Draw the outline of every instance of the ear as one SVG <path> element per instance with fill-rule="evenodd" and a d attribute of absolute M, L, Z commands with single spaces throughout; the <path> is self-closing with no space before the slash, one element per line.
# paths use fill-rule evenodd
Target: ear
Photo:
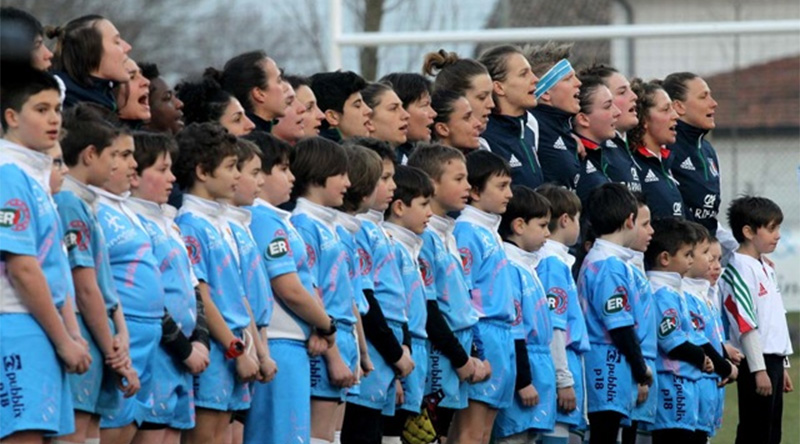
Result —
<path fill-rule="evenodd" d="M 562 229 L 566 227 L 570 220 L 570 216 L 566 213 L 563 213 L 558 219 L 558 227 Z"/>
<path fill-rule="evenodd" d="M 471 201 L 475 202 L 479 202 L 480 200 L 481 195 L 477 188 L 476 187 L 472 187 L 469 192 L 469 196 Z"/>
<path fill-rule="evenodd" d="M 397 217 L 400 218 L 403 216 L 406 208 L 406 205 L 399 199 L 397 199 L 392 202 L 390 207 L 391 209 L 391 213 Z"/>
<path fill-rule="evenodd" d="M 539 97 L 538 101 L 544 103 L 550 103 L 551 101 L 551 96 L 549 91 L 548 91 L 544 93 Z"/>
<path fill-rule="evenodd" d="M 493 81 L 493 93 L 497 95 L 498 96 L 505 96 L 505 92 L 504 87 L 502 83 L 498 81 Z"/>
<path fill-rule="evenodd" d="M 209 176 L 209 174 L 199 165 L 198 164 L 195 168 L 195 174 L 197 181 L 202 182 L 204 182 L 208 180 Z"/>
<path fill-rule="evenodd" d="M 666 251 L 663 251 L 656 257 L 656 261 L 660 268 L 664 268 L 665 269 L 669 267 L 671 260 L 670 254 Z"/>
<path fill-rule="evenodd" d="M 88 145 L 80 154 L 80 161 L 84 166 L 88 166 L 88 164 L 96 160 L 99 156 L 96 146 L 92 145 Z"/>
<path fill-rule="evenodd" d="M 518 217 L 511 221 L 510 227 L 514 235 L 521 235 L 524 231 L 525 226 L 526 222 L 525 221 L 522 217 Z"/>
<path fill-rule="evenodd" d="M 756 235 L 758 230 L 754 230 L 753 227 L 752 227 L 748 225 L 744 225 L 742 229 L 742 233 L 744 236 L 746 240 L 751 241 Z"/>
<path fill-rule="evenodd" d="M 134 172 L 133 176 L 131 177 L 131 181 L 130 183 L 131 189 L 138 189 L 140 185 L 141 177 L 138 173 Z"/>
<path fill-rule="evenodd" d="M 3 117 L 5 120 L 9 129 L 14 128 L 18 128 L 19 124 L 18 118 L 19 116 L 17 112 L 11 108 L 7 108 L 3 113 Z"/>
<path fill-rule="evenodd" d="M 449 133 L 450 133 L 448 125 L 442 122 L 436 122 L 433 127 L 434 130 L 436 134 L 440 137 L 444 138 L 449 137 Z"/>
<path fill-rule="evenodd" d="M 261 88 L 257 87 L 252 87 L 254 88 L 251 88 L 249 96 L 253 101 L 255 103 L 263 103 L 266 99 L 266 94 Z"/>
<path fill-rule="evenodd" d="M 341 116 L 339 112 L 329 109 L 324 112 L 325 118 L 328 123 L 331 127 L 338 127 L 340 122 L 340 118 Z"/>
<path fill-rule="evenodd" d="M 626 219 L 625 224 L 625 228 L 629 230 L 633 230 L 635 228 L 635 224 L 634 220 L 635 214 L 633 213 Z"/>
<path fill-rule="evenodd" d="M 686 109 L 685 105 L 682 101 L 678 100 L 673 100 L 672 105 L 675 110 L 679 116 L 684 116 L 686 113 Z"/>
<path fill-rule="evenodd" d="M 588 116 L 582 112 L 579 112 L 575 117 L 573 120 L 575 124 L 579 127 L 584 128 L 588 128 L 590 124 Z"/>

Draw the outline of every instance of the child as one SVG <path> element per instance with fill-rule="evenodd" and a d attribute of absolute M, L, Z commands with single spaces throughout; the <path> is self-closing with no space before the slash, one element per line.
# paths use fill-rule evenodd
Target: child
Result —
<path fill-rule="evenodd" d="M 793 385 L 788 373 L 784 368 L 788 363 L 787 358 L 792 352 L 783 303 L 773 267 L 763 256 L 774 251 L 780 238 L 780 225 L 783 220 L 783 213 L 775 203 L 767 198 L 747 196 L 733 200 L 728 209 L 728 221 L 734 236 L 740 245 L 723 272 L 720 287 L 722 303 L 727 316 L 732 343 L 743 351 L 744 355 L 737 384 L 738 388 L 739 421 L 737 429 L 737 444 L 753 442 L 780 442 L 782 426 L 781 417 L 784 392 L 793 391 Z"/>
<path fill-rule="evenodd" d="M 436 301 L 428 301 L 428 335 L 432 345 L 429 360 L 430 377 L 427 393 L 435 393 L 441 390 L 443 396 L 437 407 L 435 429 L 438 434 L 446 437 L 454 412 L 467 407 L 469 383 L 480 382 L 488 377 L 487 369 L 481 360 L 472 356 L 473 327 L 478 321 L 477 311 L 471 305 L 469 288 L 464 276 L 462 259 L 453 234 L 456 222 L 447 214 L 462 211 L 466 206 L 471 187 L 467 178 L 466 160 L 461 152 L 454 148 L 438 144 L 420 145 L 408 160 L 409 166 L 418 167 L 430 176 L 435 190 L 431 202 L 432 215 L 428 227 L 422 235 L 423 243 L 419 261 L 427 270 L 424 282 L 428 290 L 436 294 Z"/>
<path fill-rule="evenodd" d="M 538 433 L 552 430 L 556 422 L 556 375 L 550 351 L 552 328 L 545 290 L 537 276 L 536 269 L 538 258 L 534 253 L 541 249 L 550 233 L 548 227 L 550 220 L 550 204 L 543 196 L 524 186 L 515 186 L 506 211 L 503 215 L 499 231 L 504 240 L 504 248 L 511 263 L 514 300 L 516 311 L 514 330 L 516 358 L 516 388 L 517 394 L 511 407 L 501 410 L 498 415 L 493 433 L 500 443 L 532 442 L 536 441 Z M 553 442 L 548 437 L 544 442 Z"/>
<path fill-rule="evenodd" d="M 70 376 L 75 412 L 76 432 L 60 439 L 67 442 L 83 442 L 88 439 L 99 439 L 99 427 L 100 415 L 111 410 L 115 406 L 113 393 L 116 389 L 110 376 L 127 379 L 124 394 L 130 396 L 138 390 L 139 383 L 136 371 L 128 365 L 129 355 L 126 347 L 121 347 L 123 338 L 128 338 L 127 328 L 114 284 L 106 243 L 96 212 L 98 195 L 88 186 L 101 187 L 118 167 L 116 159 L 123 141 L 119 132 L 93 113 L 88 106 L 80 105 L 65 113 L 64 125 L 68 133 L 61 142 L 65 163 L 70 170 L 64 181 L 62 191 L 54 195 L 65 234 L 65 242 L 75 285 L 76 305 L 82 336 L 89 344 L 92 355 L 92 365 L 86 374 Z M 105 360 L 115 372 L 104 374 Z"/>
<path fill-rule="evenodd" d="M 0 333 L 0 353 L 5 363 L 0 382 L 3 387 L 0 397 L 6 401 L 0 404 L 0 440 L 43 441 L 45 435 L 73 433 L 74 429 L 72 398 L 64 372 L 85 373 L 91 362 L 91 356 L 85 342 L 73 337 L 59 317 L 59 311 L 70 297 L 72 282 L 67 258 L 58 241 L 63 238 L 57 211 L 49 195 L 47 178 L 53 161 L 43 153 L 57 143 L 61 121 L 58 83 L 51 75 L 31 69 L 25 72 L 5 73 L 0 86 L 0 105 L 4 138 L 0 142 L 0 202 L 4 203 L 0 215 L 1 288 L 0 319 L 3 327 Z M 42 411 L 50 411 L 53 415 L 43 416 Z M 32 220 L 32 211 L 36 211 L 36 218 Z M 48 396 L 41 396 L 46 389 Z"/>
<path fill-rule="evenodd" d="M 270 354 L 277 366 L 288 370 L 278 372 L 271 383 L 256 385 L 248 415 L 253 420 L 245 421 L 244 443 L 310 441 L 310 382 L 311 376 L 309 354 L 316 356 L 335 343 L 336 336 L 333 322 L 326 313 L 317 295 L 305 243 L 290 221 L 290 214 L 276 207 L 289 200 L 295 179 L 289 168 L 289 145 L 264 132 L 255 131 L 246 137 L 258 146 L 261 154 L 261 166 L 263 181 L 259 195 L 250 208 L 252 216 L 250 227 L 259 250 L 263 255 L 266 270 L 275 299 L 268 343 Z"/>
<path fill-rule="evenodd" d="M 426 302 L 436 296 L 425 289 L 424 280 L 425 267 L 418 260 L 422 242 L 421 236 L 431 216 L 430 199 L 433 193 L 433 187 L 429 177 L 419 169 L 406 166 L 398 166 L 395 172 L 394 178 L 397 185 L 393 199 L 386 211 L 386 221 L 383 225 L 394 242 L 395 259 L 402 276 L 405 306 L 408 318 L 408 328 L 411 338 L 411 355 L 419 357 L 412 372 L 400 380 L 397 386 L 398 400 L 393 426 L 387 430 L 386 435 L 399 437 L 407 417 L 420 415 L 425 390 L 428 366 L 427 357 L 430 352 L 430 344 L 427 338 L 426 324 L 427 320 Z"/>
<path fill-rule="evenodd" d="M 367 344 L 366 351 L 375 369 L 360 381 L 359 393 L 348 397 L 348 402 L 342 434 L 344 442 L 373 442 L 380 439 L 383 429 L 382 412 L 389 416 L 394 415 L 395 395 L 395 373 L 405 377 L 414 368 L 409 349 L 401 347 L 408 330 L 404 290 L 399 268 L 395 261 L 394 245 L 380 224 L 383 213 L 388 207 L 395 190 L 393 154 L 388 144 L 372 139 L 357 138 L 350 141 L 354 144 L 348 147 L 349 173 L 357 174 L 345 197 L 343 209 L 358 211 L 354 225 L 359 226 L 355 236 L 359 276 L 355 283 L 359 286 L 369 306 L 363 320 Z M 367 189 L 372 175 L 377 175 L 368 196 Z"/>
<path fill-rule="evenodd" d="M 317 73 L 310 77 L 311 88 L 317 99 L 319 108 L 326 115 L 321 127 L 320 135 L 338 143 L 353 136 L 369 136 L 369 117 L 372 111 L 363 100 L 361 92 L 367 85 L 366 81 L 358 75 L 350 71 L 340 72 Z"/>
<path fill-rule="evenodd" d="M 472 303 L 480 318 L 473 329 L 479 356 L 488 360 L 492 370 L 492 379 L 471 386 L 469 392 L 469 406 L 455 415 L 450 438 L 457 442 L 488 443 L 498 410 L 510 407 L 514 398 L 515 362 L 514 341 L 511 330 L 515 315 L 512 290 L 512 279 L 506 256 L 497 230 L 508 203 L 512 196 L 510 169 L 507 163 L 495 154 L 482 150 L 471 153 L 467 158 L 468 178 L 471 186 L 470 203 L 462 212 L 457 221 L 454 233 L 462 258 L 465 276 L 472 289 Z"/>
<path fill-rule="evenodd" d="M 637 326 L 637 334 L 643 357 L 648 368 L 655 369 L 658 350 L 656 336 L 656 316 L 653 297 L 653 291 L 647 278 L 644 263 L 644 256 L 653 234 L 650 212 L 641 193 L 633 193 L 637 200 L 638 210 L 636 218 L 636 238 L 630 247 L 633 255 L 629 262 L 632 267 L 636 285 L 638 291 L 629 299 Z M 650 434 L 649 429 L 655 421 L 657 405 L 658 381 L 656 377 L 650 386 L 643 384 L 637 384 L 637 395 L 636 404 L 630 416 L 631 425 L 623 427 L 622 438 L 622 444 L 633 444 L 639 441 L 646 443 L 650 442 Z"/>
<path fill-rule="evenodd" d="M 594 190 L 589 200 L 588 219 L 597 238 L 583 262 L 578 279 L 578 291 L 584 311 L 591 350 L 585 353 L 586 391 L 590 429 L 590 444 L 616 442 L 621 420 L 630 415 L 636 397 L 633 391 L 635 384 L 651 385 L 653 371 L 646 366 L 635 330 L 635 320 L 628 300 L 637 290 L 633 271 L 627 263 L 633 255 L 628 247 L 636 240 L 636 228 L 637 204 L 635 198 L 625 186 L 618 184 L 604 184 Z"/>
<path fill-rule="evenodd" d="M 174 221 L 177 211 L 166 203 L 176 178 L 171 171 L 173 154 L 177 154 L 177 145 L 170 136 L 151 133 L 134 133 L 134 142 L 136 149 L 134 156 L 137 162 L 136 173 L 132 182 L 132 196 L 128 202 L 132 210 L 136 212 L 152 240 L 154 253 L 163 277 L 166 310 L 170 321 L 162 323 L 162 345 L 155 354 L 155 369 L 159 377 L 155 384 L 153 409 L 148 412 L 147 421 L 161 425 L 164 433 L 163 442 L 178 444 L 182 430 L 194 428 L 194 416 L 193 375 L 199 374 L 209 365 L 208 350 L 208 332 L 202 305 L 198 304 L 195 291 L 198 282 L 192 270 L 190 259 L 180 231 Z"/>
<path fill-rule="evenodd" d="M 682 290 L 681 278 L 689 272 L 693 264 L 693 253 L 697 240 L 695 232 L 685 221 L 675 218 L 666 218 L 653 221 L 654 234 L 645 254 L 645 264 L 656 301 L 658 325 L 657 329 L 659 357 L 656 361 L 658 392 L 656 418 L 652 428 L 653 444 L 678 442 L 705 443 L 708 437 L 696 433 L 700 399 L 697 387 L 702 372 L 711 373 L 714 369 L 712 360 L 706 353 L 708 340 L 696 332 L 693 326 L 686 297 Z"/>
<path fill-rule="evenodd" d="M 314 356 L 311 361 L 311 443 L 332 442 L 335 435 L 337 406 L 345 399 L 347 389 L 355 384 L 358 361 L 357 341 L 353 332 L 358 319 L 358 313 L 353 310 L 354 298 L 352 285 L 346 264 L 347 253 L 337 234 L 335 225 L 336 215 L 334 208 L 341 206 L 346 192 L 350 184 L 347 173 L 347 159 L 344 148 L 329 140 L 319 137 L 304 139 L 296 145 L 292 154 L 291 167 L 296 180 L 292 195 L 298 197 L 297 204 L 292 216 L 292 222 L 305 241 L 312 273 L 317 283 L 319 294 L 328 313 L 334 320 L 338 332 L 336 344 L 326 351 L 323 358 Z"/>
<path fill-rule="evenodd" d="M 538 254 L 538 264 L 536 268 L 539 278 L 546 291 L 552 326 L 551 352 L 556 371 L 556 380 L 558 407 L 554 431 L 544 433 L 545 439 L 553 443 L 566 443 L 570 438 L 570 433 L 576 439 L 580 439 L 586 427 L 584 402 L 585 394 L 582 355 L 589 350 L 589 345 L 584 315 L 578 300 L 577 288 L 571 270 L 576 260 L 569 252 L 569 248 L 577 243 L 580 231 L 581 202 L 575 193 L 558 186 L 547 184 L 537 188 L 537 192 L 549 201 L 551 214 L 549 226 L 550 235 Z"/>
<path fill-rule="evenodd" d="M 210 442 L 221 442 L 227 433 L 232 412 L 247 409 L 250 403 L 248 383 L 258 375 L 259 365 L 246 351 L 253 346 L 253 337 L 244 343 L 244 333 L 251 321 L 240 273 L 235 259 L 230 227 L 222 216 L 223 208 L 218 199 L 232 199 L 240 174 L 237 168 L 237 154 L 236 139 L 220 126 L 209 123 L 194 123 L 186 127 L 178 136 L 179 153 L 173 169 L 178 183 L 186 192 L 176 222 L 182 231 L 194 272 L 200 283 L 198 287 L 206 313 L 211 337 L 209 355 L 209 365 L 204 372 L 195 378 L 196 426 L 183 437 L 189 443 Z"/>
<path fill-rule="evenodd" d="M 717 311 L 709 305 L 710 283 L 707 278 L 711 260 L 710 247 L 710 234 L 704 226 L 695 222 L 686 222 L 695 233 L 697 240 L 693 253 L 693 264 L 683 279 L 682 284 L 694 330 L 708 341 L 703 350 L 713 347 L 713 351 L 707 349 L 706 354 L 712 359 L 715 374 L 704 374 L 697 382 L 698 397 L 701 401 L 699 404 L 696 434 L 699 439 L 707 438 L 715 434 L 716 427 L 715 420 L 722 415 L 717 410 L 720 404 L 717 398 L 720 393 L 718 388 L 737 378 L 738 370 L 727 358 L 722 343 L 721 326 Z"/>

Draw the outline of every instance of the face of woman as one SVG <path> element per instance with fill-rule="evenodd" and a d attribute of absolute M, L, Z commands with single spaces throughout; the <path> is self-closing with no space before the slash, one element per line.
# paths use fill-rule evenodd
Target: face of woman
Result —
<path fill-rule="evenodd" d="M 42 35 L 37 35 L 34 39 L 32 57 L 32 64 L 34 68 L 43 71 L 48 70 L 52 64 L 53 53 L 49 49 L 44 43 Z"/>
<path fill-rule="evenodd" d="M 471 106 L 473 113 L 480 123 L 479 133 L 482 133 L 486 128 L 491 111 L 495 106 L 492 95 L 493 89 L 493 83 L 491 77 L 487 74 L 482 74 L 473 77 L 471 83 L 472 87 L 464 93 Z"/>
<path fill-rule="evenodd" d="M 304 127 L 306 108 L 297 98 L 295 90 L 287 83 L 287 101 L 288 105 L 284 117 L 279 118 L 277 123 L 273 128 L 272 133 L 277 137 L 291 144 L 295 143 L 305 136 Z"/>
<path fill-rule="evenodd" d="M 558 82 L 546 93 L 549 97 L 551 106 L 576 115 L 580 110 L 579 92 L 582 84 L 573 69 L 569 74 Z"/>
<path fill-rule="evenodd" d="M 527 109 L 535 107 L 537 103 L 534 93 L 539 79 L 532 71 L 529 63 L 525 56 L 516 53 L 508 56 L 506 62 L 507 71 L 505 80 L 496 82 L 502 93 L 498 93 L 499 97 L 498 101 L 504 102 L 501 108 L 510 108 L 500 110 L 504 114 L 519 115 Z"/>
<path fill-rule="evenodd" d="M 588 113 L 581 113 L 585 118 L 587 136 L 592 140 L 599 143 L 614 137 L 616 129 L 616 124 L 621 113 L 619 109 L 614 103 L 611 91 L 607 87 L 600 85 L 590 97 L 590 107 L 591 111 Z"/>
<path fill-rule="evenodd" d="M 246 116 L 244 110 L 239 101 L 236 98 L 232 97 L 222 116 L 220 117 L 219 124 L 227 129 L 233 135 L 238 137 L 243 136 L 251 132 L 255 127 L 254 123 Z"/>
<path fill-rule="evenodd" d="M 390 90 L 385 92 L 379 97 L 379 101 L 373 109 L 371 120 L 375 130 L 371 136 L 388 142 L 393 145 L 398 145 L 406 142 L 409 123 L 409 113 L 403 108 L 401 100 L 394 91 Z"/>
<path fill-rule="evenodd" d="M 710 130 L 715 128 L 715 112 L 717 103 L 712 96 L 710 88 L 704 80 L 698 76 L 686 82 L 687 91 L 685 101 L 680 101 L 676 100 L 676 105 L 684 110 L 680 119 L 693 126 L 706 130 Z"/>
<path fill-rule="evenodd" d="M 409 114 L 408 139 L 409 142 L 423 141 L 427 142 L 431 140 L 431 127 L 437 114 L 433 109 L 431 105 L 431 98 L 429 93 L 425 92 L 421 97 L 409 104 L 406 110 Z"/>
<path fill-rule="evenodd" d="M 626 132 L 635 127 L 638 123 L 638 118 L 636 110 L 636 104 L 637 96 L 633 91 L 627 78 L 619 73 L 613 73 L 606 81 L 607 85 L 613 96 L 614 104 L 621 112 L 620 116 L 617 122 L 617 130 L 621 132 Z"/>
<path fill-rule="evenodd" d="M 283 82 L 280 70 L 274 60 L 270 58 L 266 58 L 262 64 L 267 80 L 266 88 L 262 88 L 265 94 L 265 100 L 263 106 L 263 110 L 267 118 L 278 118 L 283 116 L 287 107 Z"/>
<path fill-rule="evenodd" d="M 150 127 L 158 131 L 163 131 L 177 134 L 184 126 L 182 109 L 184 105 L 182 101 L 174 94 L 174 92 L 160 76 L 152 80 L 150 86 L 150 100 L 151 112 Z"/>
<path fill-rule="evenodd" d="M 673 144 L 676 139 L 676 128 L 678 116 L 667 93 L 663 90 L 659 89 L 654 94 L 655 105 L 648 109 L 645 123 L 646 137 L 659 146 Z"/>
<path fill-rule="evenodd" d="M 103 51 L 99 67 L 91 74 L 96 77 L 119 82 L 126 82 L 129 78 L 128 70 L 125 66 L 125 62 L 128 58 L 128 54 L 132 47 L 121 37 L 119 32 L 116 28 L 110 21 L 104 19 L 98 21 L 95 26 L 98 32 L 101 34 Z"/>
<path fill-rule="evenodd" d="M 480 130 L 482 126 L 481 121 L 475 116 L 468 100 L 462 97 L 457 100 L 453 106 L 453 110 L 447 122 L 437 124 L 439 134 L 443 142 L 450 146 L 462 149 L 475 149 L 479 148 L 479 140 Z"/>
<path fill-rule="evenodd" d="M 129 77 L 126 88 L 121 88 L 118 97 L 118 102 L 121 106 L 118 113 L 121 118 L 129 120 L 150 120 L 151 116 L 149 97 L 149 90 L 150 82 L 147 78 L 143 76 L 141 70 L 134 60 L 128 59 L 125 63 L 125 67 L 128 69 Z M 119 97 L 126 93 L 125 97 Z"/>
<path fill-rule="evenodd" d="M 321 123 L 325 118 L 324 114 L 317 105 L 317 101 L 313 91 L 308 86 L 302 85 L 296 89 L 296 100 L 305 107 L 306 112 L 304 114 L 304 137 L 313 137 L 319 135 Z"/>

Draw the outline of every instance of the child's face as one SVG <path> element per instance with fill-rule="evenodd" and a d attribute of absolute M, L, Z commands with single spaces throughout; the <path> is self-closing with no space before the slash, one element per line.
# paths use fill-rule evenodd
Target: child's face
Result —
<path fill-rule="evenodd" d="M 526 223 L 523 221 L 521 230 L 518 234 L 520 238 L 520 247 L 524 250 L 529 252 L 538 251 L 544 244 L 551 234 L 548 228 L 548 226 L 550 219 L 549 213 L 547 216 L 529 219 Z"/>
<path fill-rule="evenodd" d="M 636 238 L 630 247 L 635 251 L 642 252 L 646 251 L 652 238 L 654 231 L 651 225 L 651 214 L 648 206 L 644 205 L 639 207 L 635 223 Z"/>
<path fill-rule="evenodd" d="M 448 162 L 444 167 L 441 177 L 438 181 L 433 181 L 435 190 L 433 198 L 437 203 L 445 212 L 458 211 L 463 210 L 467 203 L 469 198 L 469 193 L 471 188 L 467 178 L 467 170 L 466 165 L 461 159 L 456 159 Z"/>
<path fill-rule="evenodd" d="M 711 257 L 709 253 L 709 249 L 710 245 L 707 239 L 696 244 L 693 250 L 693 263 L 686 277 L 695 278 L 705 278 L 710 267 Z"/>
<path fill-rule="evenodd" d="M 321 205 L 329 207 L 339 207 L 342 205 L 344 196 L 350 185 L 348 174 L 346 172 L 338 175 L 331 176 L 326 179 L 325 184 L 320 194 L 321 202 L 317 202 Z"/>
<path fill-rule="evenodd" d="M 3 110 L 3 117 L 8 125 L 7 137 L 16 143 L 39 152 L 43 152 L 51 148 L 57 143 L 62 120 L 59 94 L 58 90 L 44 90 L 29 97 L 19 112 L 9 108 Z"/>
<path fill-rule="evenodd" d="M 233 203 L 237 206 L 247 206 L 252 205 L 259 193 L 264 181 L 263 175 L 261 173 L 261 159 L 257 156 L 253 156 L 253 158 L 244 163 L 240 172 L 240 177 L 237 185 Z"/>
<path fill-rule="evenodd" d="M 219 124 L 228 130 L 233 135 L 238 137 L 243 136 L 251 132 L 255 127 L 254 123 L 247 117 L 243 108 L 239 101 L 232 97 L 229 103 L 219 120 Z"/>
<path fill-rule="evenodd" d="M 46 151 L 46 154 L 52 158 L 53 160 L 49 183 L 51 194 L 57 194 L 61 189 L 65 176 L 69 170 L 64 162 L 62 150 L 59 143 L 57 141 L 56 144 L 50 149 Z"/>
<path fill-rule="evenodd" d="M 135 177 L 133 181 L 134 193 L 136 197 L 160 204 L 168 203 L 167 202 L 175 181 L 175 177 L 171 171 L 172 163 L 171 156 L 167 151 L 157 158 L 154 164 L 142 171 L 141 176 Z"/>
<path fill-rule="evenodd" d="M 751 242 L 752 242 L 756 250 L 760 254 L 768 254 L 774 252 L 780 239 L 780 224 L 775 222 L 770 222 L 768 225 L 757 228 L 754 235 L 752 234 L 745 237 Z"/>
<path fill-rule="evenodd" d="M 262 173 L 261 197 L 270 203 L 277 206 L 290 200 L 292 190 L 295 178 L 290 169 L 287 161 L 273 165 L 269 175 Z"/>
<path fill-rule="evenodd" d="M 712 286 L 716 284 L 722 272 L 721 265 L 721 260 L 722 252 L 721 245 L 717 240 L 716 242 L 711 243 L 709 249 L 709 256 L 710 258 L 708 271 L 706 277 Z"/>
<path fill-rule="evenodd" d="M 124 134 L 117 137 L 110 148 L 116 148 L 119 154 L 116 162 L 117 166 L 111 173 L 103 186 L 109 192 L 120 195 L 131 190 L 131 182 L 136 172 L 137 163 L 134 157 L 134 144 L 133 137 L 129 135 Z"/>
<path fill-rule="evenodd" d="M 511 189 L 511 178 L 507 176 L 502 176 L 493 174 L 487 181 L 483 190 L 478 192 L 473 188 L 470 192 L 473 204 L 477 208 L 483 211 L 495 214 L 503 214 L 506 210 L 509 201 L 513 196 Z"/>
<path fill-rule="evenodd" d="M 89 172 L 88 179 L 88 183 L 92 185 L 102 187 L 108 181 L 110 177 L 121 165 L 120 159 L 121 145 L 113 143 L 106 147 L 98 155 L 95 150 L 91 156 L 85 156 L 83 162 L 87 162 Z"/>
<path fill-rule="evenodd" d="M 391 160 L 387 159 L 382 159 L 383 167 L 382 174 L 371 197 L 368 200 L 372 202 L 371 209 L 382 212 L 386 210 L 392 201 L 396 185 L 393 179 L 395 168 Z"/>
<path fill-rule="evenodd" d="M 376 131 L 371 136 L 381 140 L 386 141 L 393 145 L 400 145 L 407 141 L 409 125 L 409 114 L 403 107 L 402 101 L 394 91 L 387 91 L 381 95 L 377 105 L 373 109 L 371 121 Z"/>
<path fill-rule="evenodd" d="M 565 241 L 568 246 L 574 245 L 578 240 L 580 236 L 580 211 L 575 216 L 571 217 L 568 216 L 565 226 L 561 229 L 565 231 Z"/>
<path fill-rule="evenodd" d="M 691 244 L 681 244 L 680 248 L 676 251 L 675 255 L 669 255 L 665 252 L 662 257 L 667 256 L 661 260 L 661 265 L 665 272 L 667 271 L 679 273 L 681 276 L 685 276 L 690 270 L 694 261 L 693 254 L 695 245 Z"/>
<path fill-rule="evenodd" d="M 350 95 L 343 105 L 343 112 L 338 113 L 338 121 L 336 125 L 344 138 L 349 138 L 357 136 L 369 136 L 368 124 L 373 110 L 364 102 L 360 91 Z"/>
<path fill-rule="evenodd" d="M 205 175 L 205 188 L 212 199 L 218 199 L 233 200 L 239 179 L 241 175 L 237 167 L 237 156 L 232 155 L 223 158 L 220 164 L 213 170 L 212 174 Z"/>
<path fill-rule="evenodd" d="M 408 206 L 403 205 L 404 209 L 402 216 L 400 216 L 401 224 L 406 228 L 418 235 L 421 235 L 424 231 L 432 214 L 429 197 L 418 196 L 411 200 L 411 204 Z"/>

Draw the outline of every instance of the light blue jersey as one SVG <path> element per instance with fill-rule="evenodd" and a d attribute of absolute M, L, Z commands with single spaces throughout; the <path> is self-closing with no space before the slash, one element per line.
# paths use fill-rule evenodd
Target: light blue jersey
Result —
<path fill-rule="evenodd" d="M 350 280 L 347 264 L 347 251 L 345 246 L 340 240 L 335 230 L 336 211 L 332 209 L 314 203 L 301 197 L 290 219 L 306 243 L 306 247 L 312 272 L 319 287 L 326 310 L 335 320 L 355 325 L 356 319 L 352 309 L 354 301 L 353 286 Z"/>
<path fill-rule="evenodd" d="M 539 278 L 546 291 L 553 329 L 554 328 L 566 331 L 566 346 L 579 354 L 589 351 L 589 339 L 587 334 L 585 318 L 578 297 L 577 286 L 571 272 L 571 268 L 575 261 L 575 257 L 570 254 L 566 246 L 553 240 L 547 240 L 541 250 L 537 252 L 539 259 L 536 269 Z"/>
<path fill-rule="evenodd" d="M 384 215 L 380 212 L 372 210 L 357 216 L 361 222 L 361 226 L 356 238 L 361 265 L 362 275 L 362 284 L 364 289 L 373 289 L 375 297 L 380 306 L 385 318 L 398 323 L 406 323 L 408 320 L 406 312 L 406 301 L 401 273 L 396 256 L 394 241 L 388 237 L 382 225 Z"/>
<path fill-rule="evenodd" d="M 411 231 L 405 228 L 392 223 L 385 222 L 383 226 L 394 241 L 395 251 L 395 257 L 401 272 L 406 304 L 406 312 L 408 316 L 408 328 L 412 336 L 424 339 L 428 338 L 426 329 L 427 315 L 427 300 L 436 298 L 434 294 L 426 291 L 418 260 L 420 250 L 422 246 L 422 239 Z"/>
<path fill-rule="evenodd" d="M 497 229 L 501 220 L 500 216 L 484 212 L 472 206 L 467 206 L 456 221 L 454 233 L 461 255 L 466 279 L 471 288 L 472 304 L 480 319 L 495 320 L 510 323 L 514 321 L 515 316 L 510 275 L 507 267 L 508 263 Z"/>
<path fill-rule="evenodd" d="M 199 281 L 204 282 L 209 286 L 209 292 L 213 302 L 231 329 L 240 329 L 249 326 L 250 318 L 244 303 L 244 290 L 231 243 L 232 234 L 230 228 L 222 217 L 223 208 L 220 204 L 188 194 L 186 194 L 176 220 L 180 228 L 195 275 Z"/>
<path fill-rule="evenodd" d="M 269 325 L 273 309 L 273 295 L 260 250 L 255 242 L 249 227 L 251 223 L 251 214 L 247 209 L 230 206 L 226 206 L 225 217 L 231 229 L 236 246 L 235 254 L 238 262 L 244 289 L 253 314 L 256 325 L 259 328 Z"/>
<path fill-rule="evenodd" d="M 347 261 L 348 275 L 353 288 L 354 297 L 358 311 L 361 315 L 365 315 L 369 309 L 369 305 L 364 294 L 364 274 L 368 274 L 366 265 L 361 259 L 356 239 L 356 235 L 360 232 L 361 224 L 360 220 L 354 216 L 337 210 L 336 229 L 337 233 L 342 242 L 345 246 L 347 251 Z M 372 287 L 367 287 L 367 289 L 372 289 Z"/>

